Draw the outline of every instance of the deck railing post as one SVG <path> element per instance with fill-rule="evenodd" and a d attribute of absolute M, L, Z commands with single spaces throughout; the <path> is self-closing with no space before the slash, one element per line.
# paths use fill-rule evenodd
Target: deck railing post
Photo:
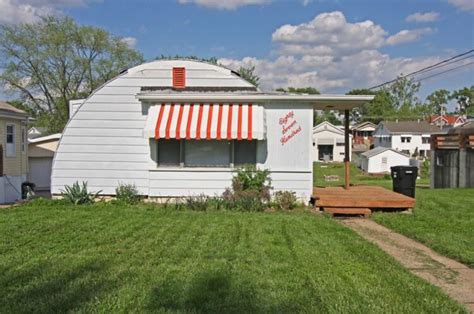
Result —
<path fill-rule="evenodd" d="M 350 141 L 349 132 L 350 134 L 349 125 L 349 110 L 345 110 L 344 113 L 344 122 L 345 130 L 344 134 L 345 144 L 345 155 L 344 159 L 345 171 L 345 186 L 344 184 L 345 189 L 349 189 L 350 183 L 350 146 L 348 145 L 351 145 Z"/>

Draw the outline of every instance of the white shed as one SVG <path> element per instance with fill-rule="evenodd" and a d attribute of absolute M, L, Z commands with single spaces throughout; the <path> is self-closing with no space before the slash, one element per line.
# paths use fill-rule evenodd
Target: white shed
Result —
<path fill-rule="evenodd" d="M 61 133 L 29 139 L 28 149 L 29 153 L 28 159 L 29 163 L 28 181 L 35 183 L 35 189 L 39 191 L 50 191 L 52 166 L 54 155 L 57 149 L 58 144 L 61 137 Z"/>
<path fill-rule="evenodd" d="M 324 121 L 313 128 L 313 161 L 323 161 L 327 162 L 330 161 L 343 162 L 345 155 L 345 137 L 343 129 L 335 126 L 328 121 Z M 350 133 L 349 139 L 352 144 L 352 136 Z M 349 147 L 349 155 L 351 155 L 351 144 Z"/>
<path fill-rule="evenodd" d="M 394 166 L 406 166 L 410 165 L 410 157 L 398 151 L 385 147 L 377 147 L 373 149 L 368 151 L 361 154 L 361 169 L 368 173 L 385 173 L 390 172 L 390 168 Z"/>
<path fill-rule="evenodd" d="M 67 124 L 57 150 L 53 164 L 51 194 L 59 194 L 65 185 L 70 185 L 77 181 L 87 181 L 90 189 L 105 195 L 113 195 L 119 183 L 134 183 L 142 195 L 153 197 L 178 197 L 196 194 L 217 195 L 230 186 L 235 168 L 244 163 L 251 163 L 261 168 L 269 169 L 274 189 L 295 191 L 300 199 L 308 200 L 312 193 L 313 184 L 312 165 L 312 125 L 314 109 L 348 110 L 371 100 L 373 96 L 347 95 L 300 95 L 276 93 L 264 93 L 229 69 L 209 63 L 186 60 L 159 60 L 135 67 L 124 72 L 95 91 L 78 108 Z"/>

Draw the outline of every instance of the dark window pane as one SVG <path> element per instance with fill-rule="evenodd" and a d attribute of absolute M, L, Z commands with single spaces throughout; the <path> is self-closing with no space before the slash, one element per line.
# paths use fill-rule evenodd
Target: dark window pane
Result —
<path fill-rule="evenodd" d="M 14 139 L 13 134 L 7 134 L 7 143 L 13 143 L 14 141 Z"/>
<path fill-rule="evenodd" d="M 158 166 L 180 166 L 180 142 L 177 140 L 158 140 Z"/>
<path fill-rule="evenodd" d="M 184 160 L 185 166 L 194 167 L 228 167 L 230 164 L 230 142 L 226 141 L 208 140 L 189 140 L 184 142 L 185 146 L 184 153 Z"/>
<path fill-rule="evenodd" d="M 256 164 L 256 146 L 257 142 L 255 141 L 242 140 L 238 141 L 234 141 L 234 165 L 252 164 Z"/>

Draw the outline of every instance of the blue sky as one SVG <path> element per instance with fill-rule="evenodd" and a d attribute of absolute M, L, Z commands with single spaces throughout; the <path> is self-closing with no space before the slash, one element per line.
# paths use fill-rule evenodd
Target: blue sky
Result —
<path fill-rule="evenodd" d="M 370 86 L 393 78 L 401 72 L 407 73 L 454 55 L 474 48 L 474 0 L 435 0 L 425 1 L 405 0 L 364 1 L 294 0 L 170 0 L 155 1 L 148 0 L 0 0 L 0 11 L 7 12 L 4 16 L 10 16 L 10 20 L 0 22 L 13 23 L 20 21 L 34 21 L 38 14 L 64 14 L 72 17 L 80 23 L 102 27 L 118 36 L 124 37 L 150 61 L 159 55 L 195 55 L 205 57 L 216 56 L 226 66 L 255 65 L 262 78 L 262 88 L 267 89 L 289 86 L 312 86 L 328 93 L 343 93 L 353 88 Z M 422 82 L 423 86 L 420 94 L 422 98 L 435 89 L 442 88 L 454 89 L 474 84 L 473 64 Z M 474 61 L 474 57 L 465 60 L 464 65 Z M 452 67 L 464 64 L 456 62 Z M 437 71 L 450 69 L 446 67 Z"/>

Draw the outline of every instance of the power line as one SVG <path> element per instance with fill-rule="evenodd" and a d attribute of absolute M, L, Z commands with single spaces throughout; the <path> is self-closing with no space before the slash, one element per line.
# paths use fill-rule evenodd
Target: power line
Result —
<path fill-rule="evenodd" d="M 464 67 L 466 67 L 470 65 L 474 64 L 474 61 L 465 64 L 440 72 L 424 77 L 421 78 L 414 81 L 418 82 L 431 78 L 437 76 L 453 71 L 460 69 Z"/>
<path fill-rule="evenodd" d="M 452 61 L 454 60 L 472 53 L 474 49 L 470 50 L 465 52 L 454 56 L 450 58 L 441 61 L 437 63 L 423 68 L 410 73 L 406 75 L 400 76 L 403 78 L 415 75 L 430 70 L 456 62 L 461 61 L 461 60 Z M 369 88 L 369 90 L 375 89 L 397 81 L 401 77 L 397 77 L 397 78 Z"/>
<path fill-rule="evenodd" d="M 436 70 L 436 69 L 449 65 L 459 62 L 464 60 L 469 59 L 474 57 L 474 55 L 467 55 L 469 56 L 465 56 L 462 58 L 451 61 L 437 67 L 428 69 L 421 71 L 415 75 L 417 75 L 427 72 Z"/>

